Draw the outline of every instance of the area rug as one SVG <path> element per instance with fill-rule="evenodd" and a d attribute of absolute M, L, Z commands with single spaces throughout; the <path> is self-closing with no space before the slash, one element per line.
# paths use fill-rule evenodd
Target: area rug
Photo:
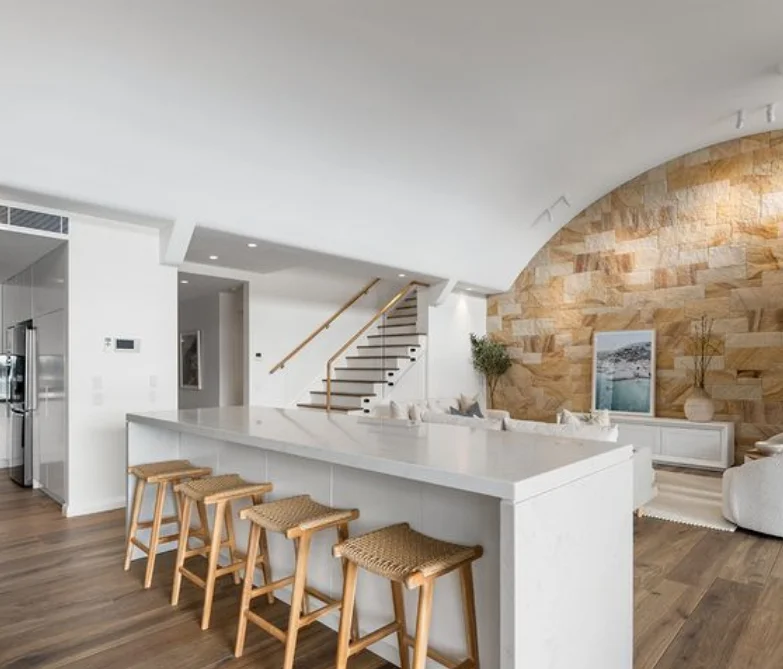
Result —
<path fill-rule="evenodd" d="M 643 514 L 653 518 L 724 531 L 733 532 L 737 527 L 722 516 L 722 478 L 692 474 L 663 471 L 656 471 L 656 482 L 659 494 L 649 503 L 643 507 Z"/>

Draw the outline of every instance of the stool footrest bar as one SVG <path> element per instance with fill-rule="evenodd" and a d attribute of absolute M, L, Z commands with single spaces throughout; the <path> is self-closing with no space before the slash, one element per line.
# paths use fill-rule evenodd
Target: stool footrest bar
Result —
<path fill-rule="evenodd" d="M 280 642 L 285 643 L 287 637 L 286 633 L 270 623 L 265 619 L 251 611 L 247 611 L 245 615 L 249 621 L 253 623 L 274 637 Z"/>
<path fill-rule="evenodd" d="M 198 576 L 185 568 L 181 566 L 180 572 L 183 576 L 196 585 L 202 588 L 202 589 L 206 588 L 206 582 Z"/>
<path fill-rule="evenodd" d="M 376 630 L 356 640 L 349 645 L 348 653 L 350 657 L 382 639 L 398 631 L 399 627 L 399 623 L 395 621 Z"/>

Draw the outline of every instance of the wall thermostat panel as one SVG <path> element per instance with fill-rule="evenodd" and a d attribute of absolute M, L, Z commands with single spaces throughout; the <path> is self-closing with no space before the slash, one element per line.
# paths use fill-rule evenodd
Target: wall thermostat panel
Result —
<path fill-rule="evenodd" d="M 118 337 L 114 339 L 114 350 L 118 352 L 140 352 L 140 339 Z"/>

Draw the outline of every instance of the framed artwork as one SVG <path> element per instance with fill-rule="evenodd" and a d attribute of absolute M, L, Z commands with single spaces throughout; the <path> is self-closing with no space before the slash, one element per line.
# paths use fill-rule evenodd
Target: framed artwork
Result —
<path fill-rule="evenodd" d="M 630 414 L 653 416 L 655 411 L 655 331 L 651 330 L 636 331 L 594 332 L 592 410 L 606 409 L 613 413 Z"/>
<path fill-rule="evenodd" d="M 180 385 L 181 389 L 200 390 L 202 387 L 201 364 L 201 330 L 193 332 L 180 334 Z"/>

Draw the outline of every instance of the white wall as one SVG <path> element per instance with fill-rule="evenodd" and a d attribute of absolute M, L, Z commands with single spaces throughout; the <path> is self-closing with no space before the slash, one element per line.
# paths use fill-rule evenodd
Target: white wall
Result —
<path fill-rule="evenodd" d="M 382 302 L 399 289 L 399 285 L 384 282 L 360 300 L 282 369 L 273 375 L 269 374 L 270 369 L 365 285 L 370 278 L 356 278 L 300 269 L 291 269 L 258 276 L 249 282 L 248 290 L 249 404 L 286 407 L 300 400 L 315 380 L 325 378 L 325 363 L 341 346 L 373 316 Z"/>
<path fill-rule="evenodd" d="M 179 301 L 179 334 L 197 331 L 201 331 L 201 366 L 202 388 L 198 390 L 178 388 L 179 409 L 206 408 L 220 406 L 221 345 L 220 340 L 220 294 L 216 292 L 205 296 Z"/>
<path fill-rule="evenodd" d="M 68 515 L 78 515 L 125 506 L 126 494 L 125 413 L 177 408 L 177 269 L 159 264 L 159 234 L 156 229 L 125 225 L 84 217 L 72 217 L 70 222 L 69 261 L 69 304 L 68 335 L 70 347 L 68 365 L 70 395 L 68 481 Z M 141 338 L 140 353 L 104 352 L 103 338 L 115 336 Z"/>
<path fill-rule="evenodd" d="M 219 396 L 221 406 L 232 406 L 244 404 L 244 383 L 245 367 L 244 363 L 246 352 L 244 329 L 244 295 L 245 285 L 242 290 L 224 291 L 219 294 L 219 327 L 220 333 L 219 356 L 220 360 L 219 369 Z"/>
<path fill-rule="evenodd" d="M 460 393 L 471 394 L 479 394 L 482 399 L 481 405 L 485 406 L 485 392 L 481 378 L 473 369 L 472 364 L 469 334 L 485 335 L 486 331 L 486 299 L 481 296 L 476 296 L 454 291 L 441 306 L 432 306 L 428 307 L 427 376 L 427 396 L 431 398 L 446 398 L 457 397 Z"/>

